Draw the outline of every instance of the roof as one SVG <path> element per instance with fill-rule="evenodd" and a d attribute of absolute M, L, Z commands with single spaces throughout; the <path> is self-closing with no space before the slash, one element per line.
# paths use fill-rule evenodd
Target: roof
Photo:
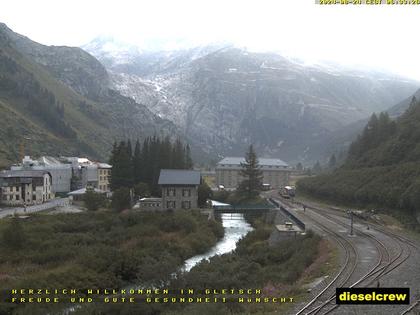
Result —
<path fill-rule="evenodd" d="M 138 201 L 145 202 L 152 202 L 150 201 L 161 202 L 162 200 L 162 198 L 154 197 L 144 197 L 146 198 L 142 198 Z"/>
<path fill-rule="evenodd" d="M 98 168 L 108 169 L 112 168 L 112 166 L 106 163 L 102 163 L 98 162 L 98 164 L 97 162 Z"/>
<path fill-rule="evenodd" d="M 32 177 L 30 178 L 37 177 L 42 177 L 46 174 L 49 174 L 49 172 L 42 170 L 6 170 L 0 172 L 0 178 L 13 178 Z"/>
<path fill-rule="evenodd" d="M 279 159 L 271 158 L 259 158 L 259 165 L 262 166 L 276 166 L 287 167 L 288 165 L 287 163 Z M 221 160 L 218 164 L 219 165 L 223 164 L 224 165 L 240 165 L 241 163 L 245 163 L 245 158 L 243 157 L 225 157 L 225 158 Z"/>
<path fill-rule="evenodd" d="M 73 195 L 82 195 L 86 193 L 86 188 L 81 188 L 83 189 L 76 190 L 68 193 L 68 195 L 72 196 Z M 99 189 L 95 188 L 93 189 L 95 193 L 105 193 L 105 192 Z"/>
<path fill-rule="evenodd" d="M 168 169 L 161 169 L 158 184 L 161 185 L 200 185 L 201 173 L 198 171 L 190 170 Z"/>
<path fill-rule="evenodd" d="M 210 201 L 213 207 L 214 206 L 230 206 L 230 204 L 225 203 L 214 200 L 210 200 Z"/>

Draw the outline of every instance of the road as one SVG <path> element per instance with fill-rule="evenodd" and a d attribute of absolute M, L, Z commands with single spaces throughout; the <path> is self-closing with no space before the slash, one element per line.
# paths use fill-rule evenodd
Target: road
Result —
<path fill-rule="evenodd" d="M 47 210 L 54 208 L 58 206 L 64 206 L 69 205 L 69 198 L 57 198 L 42 204 L 30 206 L 27 207 L 25 211 L 24 207 L 4 208 L 0 208 L 0 219 L 4 218 L 11 215 L 17 214 L 22 215 L 34 213 Z"/>
<path fill-rule="evenodd" d="M 293 314 L 352 314 L 356 315 L 369 314 L 420 314 L 419 303 L 415 304 L 420 298 L 420 245 L 415 241 L 382 226 L 355 219 L 354 224 L 354 235 L 350 235 L 350 221 L 347 215 L 343 212 L 328 208 L 324 208 L 306 203 L 307 208 L 304 212 L 301 205 L 282 199 L 278 195 L 272 194 L 273 197 L 305 223 L 306 227 L 328 239 L 337 246 L 339 254 L 339 267 L 337 272 L 331 275 L 312 290 L 309 300 L 297 304 Z M 336 287 L 376 287 L 379 283 L 380 287 L 410 287 L 411 309 L 406 305 L 378 305 L 372 306 L 358 305 L 337 307 L 334 296 Z"/>

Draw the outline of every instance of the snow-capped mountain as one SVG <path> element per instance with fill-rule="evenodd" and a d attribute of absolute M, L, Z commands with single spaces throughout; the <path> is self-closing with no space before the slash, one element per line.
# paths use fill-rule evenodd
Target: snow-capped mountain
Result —
<path fill-rule="evenodd" d="M 201 144 L 204 150 L 222 155 L 231 154 L 242 154 L 248 144 L 254 143 L 261 154 L 281 158 L 290 161 L 318 159 L 325 146 L 319 143 L 341 127 L 369 116 L 372 112 L 384 110 L 413 93 L 418 88 L 419 83 L 385 73 L 344 69 L 334 65 L 308 65 L 274 53 L 256 53 L 230 46 L 214 45 L 183 50 L 158 52 L 127 50 L 122 54 L 107 50 L 111 46 L 105 41 L 102 46 L 89 44 L 83 48 L 98 58 L 106 66 L 111 78 L 111 84 L 124 95 L 133 98 L 161 117 L 172 121 L 181 128 L 188 137 Z"/>

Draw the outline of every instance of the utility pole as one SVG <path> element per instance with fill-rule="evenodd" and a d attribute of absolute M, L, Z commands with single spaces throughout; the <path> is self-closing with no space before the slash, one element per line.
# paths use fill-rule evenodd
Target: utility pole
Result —
<path fill-rule="evenodd" d="M 353 212 L 351 209 L 349 213 L 350 213 L 350 235 L 353 236 Z"/>

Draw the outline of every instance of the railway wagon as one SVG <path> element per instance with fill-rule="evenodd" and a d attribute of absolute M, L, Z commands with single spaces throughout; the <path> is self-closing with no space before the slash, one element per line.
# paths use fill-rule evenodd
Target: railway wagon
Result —
<path fill-rule="evenodd" d="M 279 195 L 284 198 L 287 199 L 289 199 L 295 197 L 295 188 L 291 186 L 286 186 L 282 188 L 281 188 L 279 192 Z"/>

